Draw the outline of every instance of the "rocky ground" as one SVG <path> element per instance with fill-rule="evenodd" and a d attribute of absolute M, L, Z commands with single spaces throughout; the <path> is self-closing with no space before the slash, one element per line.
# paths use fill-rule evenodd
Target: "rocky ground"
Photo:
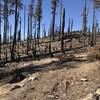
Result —
<path fill-rule="evenodd" d="M 20 62 L 20 63 L 16 65 L 20 67 L 17 67 L 21 73 L 20 72 L 21 77 L 22 75 L 24 76 L 23 78 L 18 80 L 18 77 L 15 75 L 10 76 L 5 78 L 2 80 L 1 79 L 0 94 L 0 100 L 100 100 L 100 60 L 95 59 L 94 61 L 87 60 L 87 53 L 85 52 L 83 53 L 79 53 L 72 55 L 69 56 L 65 54 L 60 56 L 57 56 L 53 58 L 46 58 L 39 61 L 34 61 Z M 11 81 L 5 84 L 4 83 L 5 80 L 9 80 Z M 70 61 L 69 59 L 70 57 Z"/>

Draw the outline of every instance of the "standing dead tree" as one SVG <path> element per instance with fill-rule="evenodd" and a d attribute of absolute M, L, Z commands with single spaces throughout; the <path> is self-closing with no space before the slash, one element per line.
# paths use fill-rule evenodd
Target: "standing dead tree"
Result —
<path fill-rule="evenodd" d="M 11 50 L 12 42 L 12 35 L 11 37 L 12 33 L 12 26 L 10 24 L 10 52 L 11 54 Z"/>
<path fill-rule="evenodd" d="M 69 38 L 70 34 L 71 28 L 70 30 L 71 23 L 71 19 L 69 19 L 68 26 L 68 31 L 67 35 Z"/>
<path fill-rule="evenodd" d="M 52 29 L 51 33 L 52 31 L 51 35 L 52 33 L 52 38 L 54 41 L 55 37 L 55 18 L 56 14 L 57 2 L 58 4 L 59 0 L 53 0 L 51 1 L 52 3 L 52 26 L 51 31 Z"/>
<path fill-rule="evenodd" d="M 12 61 L 15 60 L 15 50 L 16 46 L 15 48 L 16 44 L 16 39 L 17 33 L 17 29 L 18 25 L 17 27 L 18 23 L 17 20 L 18 22 L 18 8 L 17 10 L 18 6 L 18 2 L 17 4 L 18 0 L 15 0 L 15 23 L 14 36 L 12 47 L 11 55 L 11 59 Z"/>
<path fill-rule="evenodd" d="M 25 40 L 25 34 L 26 22 L 26 6 L 24 6 L 24 42 Z"/>
<path fill-rule="evenodd" d="M 100 9 L 100 0 L 93 0 L 94 5 L 93 10 L 93 19 L 92 32 L 92 37 L 90 46 L 92 47 L 93 46 L 96 44 L 96 33 L 95 29 L 97 25 L 96 24 L 96 9 Z"/>
<path fill-rule="evenodd" d="M 63 8 L 63 13 L 62 22 L 62 26 L 61 39 L 61 49 L 62 53 L 66 52 L 64 50 L 64 34 L 65 22 L 65 8 Z"/>
<path fill-rule="evenodd" d="M 91 41 L 91 31 L 89 26 L 88 33 L 88 45 L 90 45 Z"/>
<path fill-rule="evenodd" d="M 3 2 L 3 12 L 4 24 L 4 29 L 3 38 L 3 42 L 4 44 L 7 43 L 7 39 L 8 27 L 8 22 L 9 10 L 9 0 L 2 0 Z"/>
<path fill-rule="evenodd" d="M 71 39 L 70 44 L 70 49 L 72 49 L 72 45 L 73 35 L 72 37 L 73 33 L 72 35 L 73 27 L 73 19 L 71 20 L 70 33 L 70 41 Z"/>
<path fill-rule="evenodd" d="M 32 32 L 33 24 L 32 25 L 34 12 L 33 9 L 34 11 L 34 0 L 31 0 L 31 3 L 29 5 L 29 14 L 28 12 L 29 16 L 29 39 L 32 40 L 32 36 L 33 30 Z"/>
<path fill-rule="evenodd" d="M 0 34 L 0 61 L 1 59 L 1 32 Z M 1 65 L 1 64 L 0 63 L 0 65 Z"/>
<path fill-rule="evenodd" d="M 40 28 L 41 24 L 42 12 L 42 0 L 38 0 L 36 11 L 36 15 L 37 23 L 37 35 L 38 43 L 38 48 L 39 46 L 39 42 L 40 34 L 40 30 L 41 26 Z"/>
<path fill-rule="evenodd" d="M 43 27 L 43 37 L 46 38 L 46 29 L 44 24 Z"/>
<path fill-rule="evenodd" d="M 36 45 L 37 43 L 36 39 L 37 27 L 37 22 L 36 15 L 36 11 L 34 14 L 34 47 L 33 54 L 35 59 L 36 57 Z"/>
<path fill-rule="evenodd" d="M 21 20 L 21 16 L 19 21 L 20 27 L 18 32 L 17 41 L 20 42 L 21 40 L 21 25 L 22 21 Z"/>
<path fill-rule="evenodd" d="M 1 9 L 2 3 L 1 5 L 1 0 L 0 1 L 0 61 L 1 59 Z M 1 64 L 0 63 L 0 65 L 1 65 Z"/>
<path fill-rule="evenodd" d="M 16 39 L 17 33 L 18 23 L 19 13 L 19 9 L 22 9 L 22 4 L 23 6 L 22 1 L 18 0 L 15 0 L 11 2 L 12 6 L 13 7 L 14 7 L 15 14 L 14 18 L 15 16 L 15 21 L 14 32 L 14 36 L 12 45 L 11 56 L 11 60 L 14 61 L 15 59 L 16 45 Z"/>
<path fill-rule="evenodd" d="M 28 13 L 28 16 L 27 25 L 28 23 L 27 28 L 28 26 L 27 33 L 27 55 L 29 51 L 29 15 Z"/>
<path fill-rule="evenodd" d="M 91 42 L 90 46 L 92 47 L 94 44 L 94 40 L 95 36 L 94 38 L 95 31 L 95 27 L 96 15 L 96 4 L 95 0 L 94 0 L 94 4 L 93 11 L 93 18 L 92 31 L 92 35 Z"/>
<path fill-rule="evenodd" d="M 87 1 L 85 0 L 85 4 L 82 15 L 83 17 L 82 30 L 82 34 L 86 39 L 87 37 L 87 18 L 88 14 L 87 7 Z M 84 47 L 85 45 L 85 41 L 87 40 L 84 40 Z"/>
<path fill-rule="evenodd" d="M 96 39 L 98 28 L 98 21 L 96 19 L 95 27 L 94 38 L 94 43 L 96 46 Z"/>
<path fill-rule="evenodd" d="M 62 0 L 60 0 L 60 25 L 59 34 L 59 38 L 60 40 L 61 30 L 62 18 L 62 11 L 63 9 L 62 4 Z"/>
<path fill-rule="evenodd" d="M 51 37 L 52 33 L 51 35 L 52 28 L 51 30 L 52 26 L 51 27 L 52 23 L 50 23 L 50 28 L 48 33 L 50 38 L 49 41 L 49 54 L 51 58 L 53 55 L 51 48 Z"/>

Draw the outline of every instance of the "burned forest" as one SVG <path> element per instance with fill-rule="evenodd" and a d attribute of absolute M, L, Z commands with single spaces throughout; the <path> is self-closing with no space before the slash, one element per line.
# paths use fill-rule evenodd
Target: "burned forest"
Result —
<path fill-rule="evenodd" d="M 0 100 L 100 100 L 100 0 L 75 0 L 77 1 L 71 0 L 0 0 Z"/>

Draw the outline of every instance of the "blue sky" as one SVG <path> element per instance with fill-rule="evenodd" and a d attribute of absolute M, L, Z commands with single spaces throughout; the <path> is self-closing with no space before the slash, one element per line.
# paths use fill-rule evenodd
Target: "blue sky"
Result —
<path fill-rule="evenodd" d="M 74 26 L 73 30 L 81 30 L 82 24 L 82 15 L 81 17 L 83 6 L 84 8 L 84 0 L 63 0 L 63 7 L 65 8 L 66 12 L 66 25 L 65 32 L 68 26 L 68 22 L 69 18 L 73 19 L 74 21 Z M 51 18 L 51 0 L 43 0 L 43 5 L 42 14 L 43 12 L 42 17 L 41 31 L 42 33 L 42 25 L 44 24 L 46 27 L 47 32 L 50 26 Z M 93 8 L 92 10 L 93 6 L 92 0 L 87 0 L 88 12 L 89 10 L 88 17 L 88 27 L 90 26 L 91 28 L 92 24 L 92 22 Z M 59 21 L 60 15 L 59 16 L 60 11 L 59 6 L 58 4 L 56 15 L 56 25 L 59 26 Z M 29 0 L 23 0 L 24 4 L 28 6 L 29 2 L 31 1 Z M 10 23 L 13 24 L 14 27 L 14 21 L 12 17 L 10 17 Z M 99 17 L 100 13 L 99 15 L 100 12 L 98 10 L 97 17 L 100 22 L 99 18 L 100 16 Z M 24 19 L 23 16 L 24 14 L 22 10 L 21 12 L 22 18 L 23 19 Z M 23 20 L 22 21 L 22 33 L 23 31 Z M 26 28 L 26 35 L 27 33 L 27 26 Z M 27 19 L 26 21 L 26 26 L 27 24 Z M 38 0 L 34 0 L 36 1 Z M 36 6 L 36 3 L 35 4 Z"/>
<path fill-rule="evenodd" d="M 81 29 L 82 25 L 82 15 L 81 17 L 83 6 L 84 8 L 84 0 L 63 0 L 63 6 L 66 10 L 66 29 L 67 29 L 69 17 L 70 18 L 74 20 L 74 30 L 76 30 Z M 46 25 L 48 28 L 50 24 L 51 14 L 51 2 L 50 1 L 52 0 L 42 0 L 44 1 L 43 6 L 44 6 L 43 11 L 43 23 L 46 23 Z M 89 13 L 88 20 L 89 18 L 88 22 L 88 26 L 91 26 L 92 22 L 92 10 L 93 6 L 91 1 L 93 0 L 87 0 L 88 10 L 89 8 Z M 60 18 L 59 14 L 60 10 L 59 8 L 59 4 L 57 9 L 56 22 L 58 26 L 59 24 L 59 16 Z"/>

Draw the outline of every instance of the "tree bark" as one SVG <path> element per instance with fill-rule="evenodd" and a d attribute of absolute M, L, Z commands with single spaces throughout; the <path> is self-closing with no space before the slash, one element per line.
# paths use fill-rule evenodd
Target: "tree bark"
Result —
<path fill-rule="evenodd" d="M 61 49 L 62 53 L 66 52 L 64 50 L 64 34 L 65 22 L 65 9 L 63 9 L 63 15 L 62 22 L 62 26 L 61 39 Z"/>
<path fill-rule="evenodd" d="M 16 37 L 17 33 L 18 21 L 18 12 L 17 8 L 18 6 L 17 1 L 19 0 L 16 0 L 15 3 L 15 21 L 14 34 L 13 42 L 12 46 L 11 59 L 12 61 L 15 60 L 15 55 L 16 43 Z"/>

